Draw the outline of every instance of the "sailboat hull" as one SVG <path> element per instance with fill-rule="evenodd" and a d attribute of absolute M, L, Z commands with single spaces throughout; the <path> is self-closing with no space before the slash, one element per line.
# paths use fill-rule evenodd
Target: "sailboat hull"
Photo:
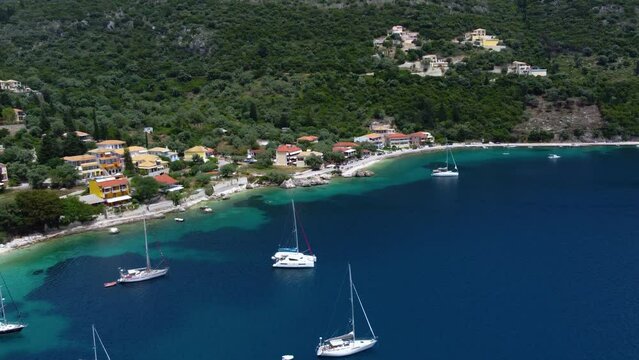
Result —
<path fill-rule="evenodd" d="M 0 324 L 0 335 L 10 334 L 13 333 L 17 333 L 23 330 L 26 326 L 27 325 L 21 324 L 17 324 L 7 323 L 5 324 Z"/>
<path fill-rule="evenodd" d="M 170 268 L 156 269 L 139 268 L 137 269 L 131 269 L 121 273 L 121 277 L 116 281 L 119 283 L 131 283 L 145 281 L 149 280 L 163 276 L 167 274 Z"/>
<path fill-rule="evenodd" d="M 349 342 L 347 345 L 335 347 L 331 347 L 330 344 L 325 344 L 318 347 L 317 352 L 317 357 L 340 357 L 352 355 L 369 349 L 375 345 L 377 341 L 376 339 L 359 339 Z"/>
<path fill-rule="evenodd" d="M 313 268 L 317 258 L 313 255 L 308 255 L 301 253 L 290 253 L 283 255 L 280 253 L 275 253 L 277 254 L 271 258 L 275 260 L 275 262 L 273 265 L 274 268 Z M 280 254 L 280 256 L 276 255 Z"/>
<path fill-rule="evenodd" d="M 459 173 L 458 172 L 450 171 L 441 171 L 439 172 L 434 172 L 432 173 L 432 177 L 458 177 L 459 175 Z"/>

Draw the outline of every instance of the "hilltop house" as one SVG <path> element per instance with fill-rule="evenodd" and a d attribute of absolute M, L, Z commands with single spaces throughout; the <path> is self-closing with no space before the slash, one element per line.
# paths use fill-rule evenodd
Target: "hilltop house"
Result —
<path fill-rule="evenodd" d="M 517 61 L 513 61 L 508 67 L 507 72 L 509 74 L 513 73 L 517 75 L 525 75 L 540 76 L 542 77 L 547 76 L 547 69 L 535 68 L 528 64 L 524 62 Z"/>
<path fill-rule="evenodd" d="M 169 159 L 170 162 L 173 162 L 179 160 L 179 156 L 176 152 L 172 151 L 165 147 L 164 148 L 160 147 L 155 147 L 148 150 L 149 155 L 150 154 Z"/>
<path fill-rule="evenodd" d="M 3 90 L 16 93 L 25 93 L 33 91 L 28 87 L 22 85 L 21 82 L 14 80 L 0 80 L 0 90 Z"/>
<path fill-rule="evenodd" d="M 354 138 L 354 142 L 358 143 L 362 143 L 367 142 L 374 144 L 378 149 L 380 149 L 384 147 L 384 140 L 382 135 L 374 133 L 370 133 L 362 136 L 356 137 Z"/>
<path fill-rule="evenodd" d="M 395 128 L 389 123 L 384 123 L 373 121 L 370 126 L 370 130 L 372 133 L 379 134 L 383 136 L 394 133 L 396 132 Z"/>
<path fill-rule="evenodd" d="M 126 177 L 121 178 L 109 177 L 108 178 L 94 179 L 89 182 L 89 193 L 98 197 L 104 200 L 107 206 L 118 206 L 130 203 L 131 199 L 129 181 Z"/>
<path fill-rule="evenodd" d="M 78 137 L 81 141 L 86 143 L 89 142 L 93 142 L 95 141 L 90 134 L 80 131 L 75 131 L 74 133 L 76 137 Z"/>
<path fill-rule="evenodd" d="M 392 147 L 402 148 L 406 148 L 410 147 L 410 137 L 407 135 L 400 133 L 394 133 L 386 135 L 386 140 L 387 146 Z"/>
<path fill-rule="evenodd" d="M 505 47 L 499 45 L 500 40 L 495 36 L 487 34 L 486 29 L 478 28 L 468 33 L 464 34 L 465 41 L 471 43 L 475 46 L 482 47 L 492 50 L 499 51 Z"/>
<path fill-rule="evenodd" d="M 13 110 L 15 114 L 15 118 L 17 122 L 24 122 L 26 118 L 26 113 L 21 109 L 17 108 L 13 108 Z"/>
<path fill-rule="evenodd" d="M 8 185 L 8 177 L 7 166 L 4 164 L 0 163 L 0 188 L 6 188 Z"/>
<path fill-rule="evenodd" d="M 196 155 L 205 162 L 208 162 L 210 158 L 214 157 L 214 150 L 210 148 L 203 146 L 195 146 L 184 151 L 184 161 L 192 161 L 193 157 Z"/>
<path fill-rule="evenodd" d="M 303 136 L 298 138 L 297 141 L 298 143 L 303 142 L 316 143 L 318 142 L 318 138 L 317 136 L 309 135 L 307 136 Z"/>
<path fill-rule="evenodd" d="M 119 149 L 123 149 L 124 148 L 126 144 L 124 141 L 118 140 L 103 140 L 105 141 L 98 142 L 96 145 L 98 149 L 111 150 Z"/>
<path fill-rule="evenodd" d="M 275 165 L 281 166 L 294 165 L 297 163 L 297 156 L 303 151 L 297 146 L 289 144 L 281 144 L 276 150 L 276 154 Z"/>

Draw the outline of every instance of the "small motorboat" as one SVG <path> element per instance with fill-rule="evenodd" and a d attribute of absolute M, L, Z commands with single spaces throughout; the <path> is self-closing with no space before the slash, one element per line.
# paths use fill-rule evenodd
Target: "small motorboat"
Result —
<path fill-rule="evenodd" d="M 294 358 L 294 356 L 292 355 L 283 355 L 282 358 L 282 360 L 293 360 Z"/>
<path fill-rule="evenodd" d="M 106 288 L 115 286 L 119 283 L 116 281 L 110 281 L 112 282 L 108 282 L 104 283 L 104 287 Z"/>
<path fill-rule="evenodd" d="M 182 218 L 176 217 L 173 219 L 177 222 L 183 222 L 186 221 Z"/>
<path fill-rule="evenodd" d="M 119 228 L 115 227 L 111 227 L 110 229 L 109 227 L 109 233 L 112 234 L 118 234 L 120 232 Z"/>
<path fill-rule="evenodd" d="M 559 155 L 555 154 L 550 154 L 549 156 L 548 154 L 548 159 L 559 159 L 560 157 Z"/>

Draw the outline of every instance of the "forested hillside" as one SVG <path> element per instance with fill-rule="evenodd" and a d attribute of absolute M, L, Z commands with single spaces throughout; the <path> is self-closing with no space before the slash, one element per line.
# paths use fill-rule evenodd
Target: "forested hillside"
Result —
<path fill-rule="evenodd" d="M 363 133 L 371 117 L 393 116 L 402 131 L 425 129 L 453 140 L 480 139 L 497 141 L 526 140 L 526 135 L 515 137 L 512 129 L 528 117 L 526 110 L 540 96 L 559 107 L 569 99 L 597 106 L 605 122 L 595 137 L 639 137 L 639 5 L 635 0 L 599 1 L 466 0 L 417 2 L 309 1 L 233 1 L 157 0 L 153 1 L 25 0 L 0 3 L 0 80 L 15 79 L 43 94 L 39 97 L 0 92 L 0 107 L 20 107 L 27 111 L 27 129 L 11 137 L 0 129 L 0 145 L 39 149 L 43 133 L 58 139 L 67 130 L 82 130 L 100 138 L 118 138 L 143 145 L 143 126 L 155 127 L 152 142 L 181 151 L 195 144 L 205 144 L 229 153 L 241 153 L 259 138 L 286 141 L 299 134 L 317 134 L 326 139 L 346 138 Z M 441 56 L 466 55 L 444 78 L 423 78 L 399 71 L 393 59 L 374 59 L 372 41 L 398 23 L 421 33 L 426 40 L 418 53 L 436 53 Z M 502 38 L 509 49 L 496 53 L 455 45 L 451 40 L 479 26 Z M 550 69 L 547 79 L 496 74 L 485 71 L 514 60 L 524 61 Z M 73 153 L 60 144 L 47 144 L 49 156 Z M 9 151 L 0 162 L 21 161 L 14 151 Z M 289 127 L 293 132 L 281 133 L 281 127 Z"/>

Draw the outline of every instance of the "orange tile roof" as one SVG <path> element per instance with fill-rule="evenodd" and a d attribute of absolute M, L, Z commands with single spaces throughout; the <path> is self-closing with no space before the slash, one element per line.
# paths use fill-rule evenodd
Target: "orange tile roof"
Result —
<path fill-rule="evenodd" d="M 166 174 L 162 174 L 154 177 L 157 182 L 168 185 L 174 185 L 178 183 L 175 179 Z"/>
<path fill-rule="evenodd" d="M 352 142 L 338 142 L 334 144 L 333 147 L 358 147 L 359 145 L 359 144 Z"/>
<path fill-rule="evenodd" d="M 301 151 L 301 148 L 298 147 L 294 145 L 288 144 L 284 144 L 279 146 L 278 145 L 277 152 L 294 152 Z"/>
<path fill-rule="evenodd" d="M 297 140 L 300 141 L 307 141 L 311 142 L 319 140 L 317 136 L 309 135 L 307 136 L 303 136 L 298 138 Z"/>
<path fill-rule="evenodd" d="M 128 179 L 124 178 L 123 179 L 107 180 L 108 181 L 98 182 L 96 183 L 100 188 L 111 187 L 115 186 L 128 185 L 129 183 Z"/>
<path fill-rule="evenodd" d="M 408 138 L 408 136 L 404 134 L 400 133 L 392 133 L 394 134 L 389 134 L 388 133 L 387 138 L 392 139 L 404 139 Z"/>
<path fill-rule="evenodd" d="M 118 145 L 125 144 L 125 142 L 120 140 L 105 140 L 98 143 L 97 142 L 98 147 L 100 145 Z"/>

